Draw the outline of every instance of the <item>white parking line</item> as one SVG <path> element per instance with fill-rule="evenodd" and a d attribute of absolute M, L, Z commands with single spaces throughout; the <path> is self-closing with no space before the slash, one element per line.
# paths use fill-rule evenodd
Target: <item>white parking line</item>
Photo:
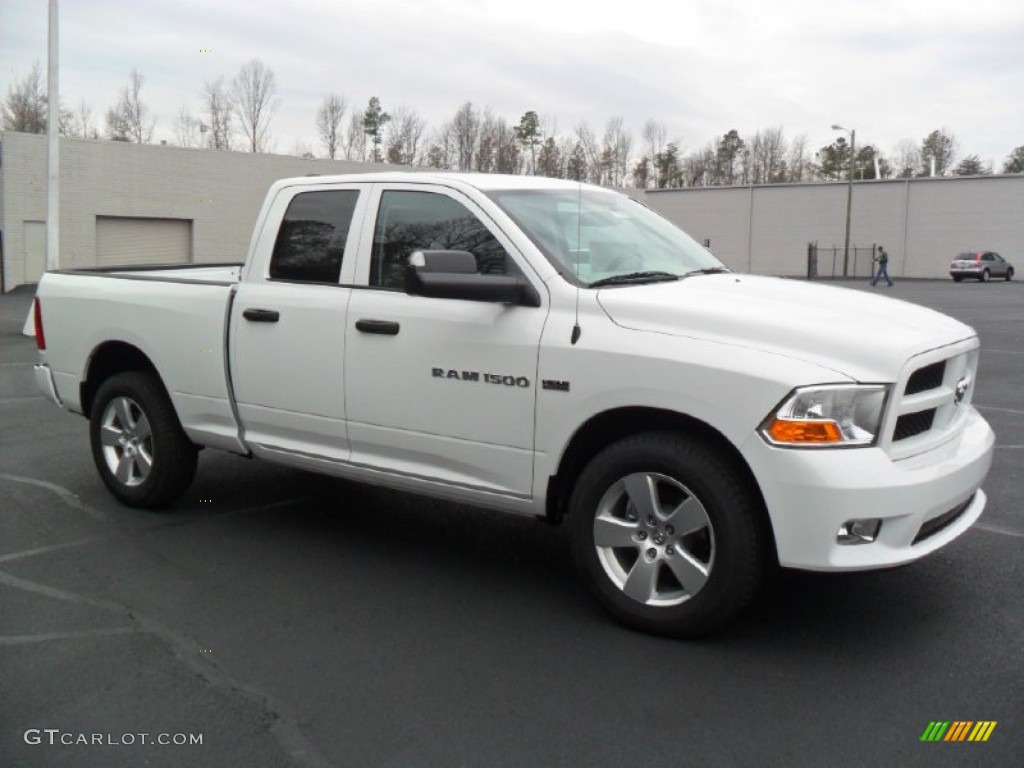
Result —
<path fill-rule="evenodd" d="M 109 518 L 103 513 L 82 502 L 77 495 L 70 490 L 60 485 L 32 478 L 7 474 L 0 474 L 0 479 L 40 487 L 50 491 L 57 495 L 64 503 L 73 508 L 82 511 L 95 520 L 104 523 L 109 522 Z"/>
<path fill-rule="evenodd" d="M 0 636 L 0 646 L 17 645 L 50 641 L 129 634 L 133 634 L 141 631 L 134 627 L 117 627 L 113 628 L 60 632 L 32 635 Z"/>
<path fill-rule="evenodd" d="M 995 407 L 988 406 L 974 405 L 978 410 L 1017 414 L 1018 415 L 1024 415 L 1024 410 Z"/>
<path fill-rule="evenodd" d="M 1015 531 L 1005 528 L 984 523 L 977 523 L 972 527 L 988 532 L 1019 538 L 1024 538 L 1024 532 Z"/>
<path fill-rule="evenodd" d="M 23 551 L 0 555 L 0 563 L 6 562 L 48 553 L 65 549 L 81 546 L 105 538 L 105 536 L 91 536 L 69 542 L 39 547 Z"/>

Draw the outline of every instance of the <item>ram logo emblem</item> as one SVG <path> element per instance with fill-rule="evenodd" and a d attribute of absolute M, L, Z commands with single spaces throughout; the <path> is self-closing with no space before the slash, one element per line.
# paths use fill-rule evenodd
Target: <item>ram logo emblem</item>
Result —
<path fill-rule="evenodd" d="M 959 406 L 965 397 L 970 386 L 971 382 L 969 376 L 965 375 L 964 377 L 960 378 L 955 387 L 954 404 Z"/>

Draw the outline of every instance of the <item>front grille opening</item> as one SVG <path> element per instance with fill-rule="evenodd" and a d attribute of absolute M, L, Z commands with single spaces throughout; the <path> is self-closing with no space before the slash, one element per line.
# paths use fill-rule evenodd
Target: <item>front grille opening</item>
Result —
<path fill-rule="evenodd" d="M 893 440 L 898 441 L 906 439 L 920 434 L 926 432 L 932 428 L 936 410 L 935 408 L 903 415 L 897 419 Z"/>
<path fill-rule="evenodd" d="M 937 517 L 927 521 L 922 525 L 912 542 L 912 546 L 930 537 L 935 535 L 956 521 L 969 507 L 974 498 L 973 494 L 969 499 L 956 507 Z"/>
<path fill-rule="evenodd" d="M 911 395 L 937 388 L 941 386 L 945 375 L 946 361 L 940 361 L 917 370 L 910 376 L 905 389 L 905 395 Z"/>

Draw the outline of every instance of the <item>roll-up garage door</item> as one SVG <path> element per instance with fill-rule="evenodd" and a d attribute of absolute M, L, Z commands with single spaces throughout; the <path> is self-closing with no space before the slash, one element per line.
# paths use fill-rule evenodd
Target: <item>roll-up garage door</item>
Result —
<path fill-rule="evenodd" d="M 144 264 L 168 264 L 189 263 L 191 259 L 192 220 L 97 216 L 96 221 L 96 242 L 97 264 L 101 266 L 114 266 Z"/>

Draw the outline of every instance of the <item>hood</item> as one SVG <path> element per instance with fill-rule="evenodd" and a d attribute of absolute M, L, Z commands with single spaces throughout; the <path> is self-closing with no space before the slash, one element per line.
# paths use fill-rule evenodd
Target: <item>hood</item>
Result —
<path fill-rule="evenodd" d="M 678 281 L 600 289 L 597 300 L 614 323 L 626 328 L 705 340 L 768 351 L 820 365 L 859 381 L 893 381 L 909 357 L 974 336 L 972 328 L 944 314 L 910 303 L 864 292 L 794 280 L 738 274 L 695 275 Z"/>

